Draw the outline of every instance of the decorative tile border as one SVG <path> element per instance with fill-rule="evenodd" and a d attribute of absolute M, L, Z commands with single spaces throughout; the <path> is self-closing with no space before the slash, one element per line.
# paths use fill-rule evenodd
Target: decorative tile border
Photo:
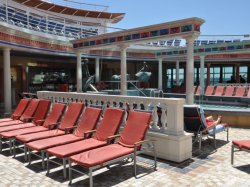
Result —
<path fill-rule="evenodd" d="M 73 44 L 73 48 L 76 49 L 91 46 L 96 46 L 104 44 L 112 44 L 116 43 L 119 44 L 120 42 L 129 41 L 135 41 L 148 38 L 149 39 L 161 36 L 168 35 L 174 35 L 183 33 L 187 34 L 186 33 L 195 31 L 200 32 L 200 25 L 194 24 L 186 24 L 188 25 L 183 25 L 175 27 L 173 27 L 161 28 L 157 30 L 153 29 L 148 31 L 140 31 L 142 32 L 137 31 L 133 33 L 129 34 L 122 33 L 121 35 L 115 37 L 99 38 L 94 40 L 86 41 L 75 41 Z"/>
<path fill-rule="evenodd" d="M 233 44 L 231 43 L 226 46 L 225 45 L 221 46 L 213 46 L 195 47 L 194 52 L 195 54 L 204 53 L 210 54 L 214 53 L 227 52 L 232 52 L 236 51 L 249 50 L 250 52 L 250 41 L 246 42 L 240 42 L 236 44 Z M 186 48 L 177 48 L 179 49 L 175 49 L 159 52 L 156 53 L 156 57 L 167 56 L 172 56 L 183 55 L 187 54 L 187 52 Z"/>

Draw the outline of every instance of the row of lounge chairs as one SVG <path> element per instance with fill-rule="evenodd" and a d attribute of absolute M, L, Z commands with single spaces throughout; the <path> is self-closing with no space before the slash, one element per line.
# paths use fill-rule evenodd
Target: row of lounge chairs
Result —
<path fill-rule="evenodd" d="M 16 155 L 16 149 L 23 149 L 25 160 L 31 164 L 31 154 L 35 154 L 42 158 L 42 167 L 45 168 L 45 157 L 46 155 L 47 171 L 48 175 L 50 171 L 50 162 L 55 162 L 49 157 L 56 157 L 63 160 L 63 172 L 65 179 L 67 176 L 67 163 L 69 163 L 69 173 L 70 185 L 72 181 L 72 171 L 82 172 L 75 169 L 73 165 L 79 165 L 88 169 L 88 173 L 90 182 L 90 186 L 93 186 L 93 177 L 92 172 L 102 167 L 111 165 L 115 162 L 131 157 L 134 162 L 134 173 L 136 177 L 136 156 L 146 151 L 152 152 L 154 156 L 154 169 L 156 169 L 156 155 L 154 141 L 144 140 L 148 128 L 151 120 L 151 114 L 146 112 L 133 111 L 129 110 L 126 123 L 120 134 L 117 134 L 124 120 L 125 114 L 125 110 L 117 108 L 106 108 L 105 111 L 97 107 L 86 106 L 82 103 L 78 102 L 72 102 L 68 104 L 60 103 L 54 103 L 51 108 L 51 101 L 41 99 L 22 99 L 18 105 L 10 118 L 0 119 L 0 150 L 2 153 L 2 143 L 8 143 L 10 152 Z M 142 146 L 144 144 L 147 146 Z"/>
<path fill-rule="evenodd" d="M 250 97 L 250 89 L 247 88 L 243 86 L 215 86 L 207 86 L 205 93 L 205 96 L 224 96 L 233 97 L 231 96 L 238 97 Z M 201 93 L 200 86 L 194 86 L 194 91 L 195 95 L 200 95 Z"/>

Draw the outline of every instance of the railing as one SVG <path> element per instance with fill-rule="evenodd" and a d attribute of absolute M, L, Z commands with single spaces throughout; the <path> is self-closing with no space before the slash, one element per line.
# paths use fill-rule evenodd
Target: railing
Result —
<path fill-rule="evenodd" d="M 153 119 L 153 123 L 150 128 L 150 130 L 165 133 L 176 135 L 183 134 L 184 130 L 183 125 L 183 111 L 184 99 L 178 99 L 170 98 L 172 99 L 160 98 L 154 98 L 140 97 L 128 96 L 106 95 L 89 94 L 81 93 L 68 93 L 60 92 L 38 91 L 38 98 L 50 99 L 54 101 L 61 102 L 81 101 L 89 105 L 93 104 L 96 105 L 104 105 L 104 107 L 108 105 L 111 107 L 121 107 L 132 110 L 133 109 L 141 110 L 152 111 Z M 157 108 L 160 107 L 162 112 L 160 116 L 157 113 Z"/>
<path fill-rule="evenodd" d="M 6 6 L 5 1 L 1 0 L 0 3 L 0 21 L 8 23 L 20 27 L 45 33 L 72 38 L 82 38 L 96 35 L 104 33 L 106 29 L 99 23 L 81 22 L 70 19 L 67 19 L 62 17 L 58 17 L 54 15 L 51 15 L 48 13 L 36 11 L 36 13 L 31 11 L 32 10 L 27 11 L 16 8 L 18 7 L 13 7 L 9 5 Z"/>
<path fill-rule="evenodd" d="M 74 101 L 83 102 L 87 105 L 100 105 L 104 108 L 108 106 L 111 107 L 118 107 L 123 108 L 126 110 L 144 110 L 147 112 L 152 112 L 152 121 L 149 130 L 147 134 L 147 138 L 156 140 L 157 154 L 159 158 L 165 159 L 176 162 L 181 162 L 192 157 L 192 139 L 191 134 L 184 133 L 183 115 L 184 99 L 168 98 L 155 98 L 141 97 L 113 95 L 85 94 L 87 93 L 75 93 L 38 91 L 37 94 L 38 98 L 49 99 L 55 102 L 70 102 Z M 162 109 L 160 114 L 158 110 L 159 106 Z"/>

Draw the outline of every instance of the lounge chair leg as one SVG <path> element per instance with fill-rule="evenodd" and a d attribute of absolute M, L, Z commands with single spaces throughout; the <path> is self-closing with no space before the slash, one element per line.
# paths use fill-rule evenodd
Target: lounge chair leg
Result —
<path fill-rule="evenodd" d="M 9 149 L 11 155 L 12 153 L 12 142 L 10 138 L 9 140 Z"/>
<path fill-rule="evenodd" d="M 157 168 L 157 158 L 156 153 L 155 144 L 156 143 L 152 142 L 153 146 L 154 160 L 154 170 L 158 169 Z"/>
<path fill-rule="evenodd" d="M 137 171 L 136 160 L 136 148 L 134 151 L 134 157 L 133 155 L 134 163 L 134 176 L 136 179 L 137 175 Z"/>
<path fill-rule="evenodd" d="M 31 164 L 31 150 L 28 148 L 27 147 L 28 151 L 28 160 L 30 166 Z"/>
<path fill-rule="evenodd" d="M 67 173 L 66 169 L 67 159 L 65 158 L 63 158 L 63 175 L 65 180 L 67 177 Z"/>
<path fill-rule="evenodd" d="M 45 169 L 45 160 L 44 162 L 45 155 L 45 151 L 42 150 L 41 152 L 42 160 L 42 168 Z"/>
<path fill-rule="evenodd" d="M 229 140 L 229 127 L 227 127 L 227 143 Z"/>
<path fill-rule="evenodd" d="M 72 181 L 72 172 L 71 165 L 71 161 L 69 159 L 68 163 L 69 161 L 69 185 L 71 185 Z"/>
<path fill-rule="evenodd" d="M 16 147 L 15 142 L 16 142 L 14 138 L 13 140 L 13 156 L 15 159 L 16 155 Z"/>
<path fill-rule="evenodd" d="M 46 175 L 48 175 L 50 171 L 49 163 L 50 159 L 49 160 L 49 155 L 50 154 L 46 153 L 47 163 L 47 171 Z"/>
<path fill-rule="evenodd" d="M 202 131 L 199 136 L 200 136 L 199 139 L 199 154 L 201 151 L 201 147 L 202 135 Z"/>
<path fill-rule="evenodd" d="M 2 152 L 2 137 L 0 137 L 0 152 Z"/>
<path fill-rule="evenodd" d="M 213 136 L 214 140 L 214 147 L 216 150 L 216 136 L 215 132 Z"/>
<path fill-rule="evenodd" d="M 234 163 L 234 145 L 232 145 L 231 150 L 231 165 L 235 164 Z"/>
<path fill-rule="evenodd" d="M 24 158 L 26 162 L 27 160 L 27 148 L 25 144 L 24 146 Z"/>
<path fill-rule="evenodd" d="M 92 169 L 89 169 L 89 187 L 93 187 L 93 176 Z"/>

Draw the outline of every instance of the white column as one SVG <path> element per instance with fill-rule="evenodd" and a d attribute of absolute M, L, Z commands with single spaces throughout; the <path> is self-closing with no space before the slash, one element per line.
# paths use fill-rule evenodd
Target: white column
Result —
<path fill-rule="evenodd" d="M 77 76 L 76 74 L 77 80 L 77 92 L 82 92 L 82 72 L 81 57 L 81 53 L 79 52 L 77 52 L 77 67 L 76 72 Z"/>
<path fill-rule="evenodd" d="M 200 91 L 201 95 L 204 95 L 205 82 L 203 81 L 205 81 L 204 76 L 205 72 L 204 69 L 205 60 L 205 56 L 200 56 Z"/>
<path fill-rule="evenodd" d="M 120 82 L 121 86 L 120 84 L 121 91 L 121 95 L 127 95 L 127 69 L 126 54 L 127 46 L 123 46 L 119 47 L 121 48 L 121 84 Z"/>
<path fill-rule="evenodd" d="M 4 101 L 5 113 L 11 113 L 11 81 L 11 74 L 10 57 L 10 48 L 4 48 L 3 53 L 4 58 L 3 61 L 4 79 Z"/>
<path fill-rule="evenodd" d="M 193 104 L 194 102 L 194 88 L 193 90 L 194 82 L 194 46 L 193 41 L 194 43 L 194 37 L 191 36 L 186 38 L 187 44 L 187 54 L 186 71 L 186 104 Z"/>
<path fill-rule="evenodd" d="M 158 61 L 158 89 L 160 90 L 164 89 L 162 87 L 162 58 L 159 58 Z"/>
<path fill-rule="evenodd" d="M 179 86 L 179 61 L 176 61 L 176 85 Z"/>
<path fill-rule="evenodd" d="M 98 82 L 100 81 L 100 69 L 99 71 L 100 64 L 100 60 L 101 59 L 97 58 L 95 60 L 95 81 Z"/>

